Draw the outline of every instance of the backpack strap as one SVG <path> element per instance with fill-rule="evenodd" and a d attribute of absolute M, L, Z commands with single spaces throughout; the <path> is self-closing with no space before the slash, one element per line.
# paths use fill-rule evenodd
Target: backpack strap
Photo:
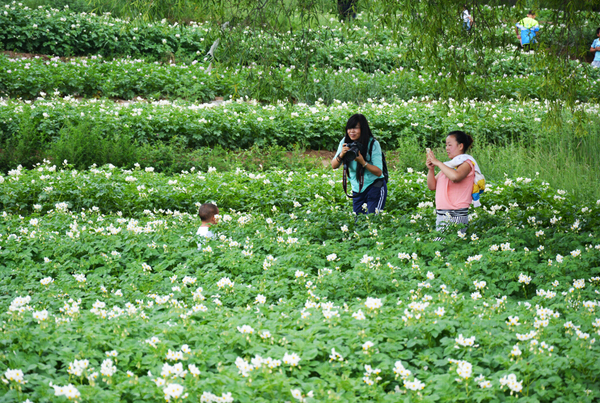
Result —
<path fill-rule="evenodd" d="M 383 174 L 385 182 L 387 183 L 389 176 L 387 168 L 387 164 L 385 159 L 385 155 L 383 151 L 384 150 L 381 151 L 382 157 L 382 164 L 383 168 L 381 169 L 382 171 L 382 176 Z M 376 139 L 372 136 L 371 138 L 372 140 L 369 145 L 367 154 L 366 159 L 369 163 L 372 159 L 372 152 L 374 143 Z"/>
<path fill-rule="evenodd" d="M 372 152 L 374 143 L 376 139 L 372 136 L 368 147 L 367 155 L 365 157 L 367 161 L 371 161 Z"/>

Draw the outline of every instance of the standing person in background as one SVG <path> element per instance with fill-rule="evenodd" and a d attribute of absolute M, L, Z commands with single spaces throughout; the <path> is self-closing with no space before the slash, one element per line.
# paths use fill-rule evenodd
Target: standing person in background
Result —
<path fill-rule="evenodd" d="M 474 141 L 471 137 L 462 131 L 451 131 L 446 138 L 446 152 L 451 161 L 443 163 L 436 158 L 431 150 L 427 149 L 427 160 L 426 164 L 428 169 L 427 184 L 429 189 L 436 192 L 436 230 L 441 231 L 450 223 L 468 225 L 468 209 L 472 202 L 476 206 L 480 205 L 479 194 L 484 191 L 485 180 L 474 158 L 466 153 Z M 440 172 L 435 176 L 435 167 L 439 168 Z M 465 233 L 467 228 L 463 228 L 460 232 Z"/>
<path fill-rule="evenodd" d="M 338 11 L 342 20 L 352 19 L 356 18 L 356 6 L 357 0 L 337 0 L 338 7 Z"/>
<path fill-rule="evenodd" d="M 596 68 L 600 68 L 600 29 L 599 27 L 596 31 L 597 38 L 593 41 L 592 46 L 591 44 L 590 52 L 592 52 L 595 54 L 594 59 L 592 62 L 592 67 Z"/>
<path fill-rule="evenodd" d="M 387 188 L 384 157 L 379 143 L 372 135 L 367 119 L 361 114 L 352 115 L 346 125 L 344 138 L 340 141 L 337 152 L 331 162 L 332 168 L 337 170 L 343 163 L 345 172 L 350 179 L 352 190 L 353 210 L 355 214 L 376 213 L 384 209 L 387 195 Z"/>
<path fill-rule="evenodd" d="M 536 34 L 539 30 L 539 23 L 535 19 L 535 14 L 533 11 L 529 11 L 526 18 L 524 18 L 516 24 L 516 32 L 517 36 L 521 43 L 522 48 L 524 51 L 528 51 L 532 50 L 531 46 L 536 43 L 535 38 Z"/>
<path fill-rule="evenodd" d="M 463 26 L 466 30 L 468 33 L 471 29 L 473 24 L 473 19 L 469 12 L 467 5 L 465 4 L 463 7 L 462 16 L 463 22 Z"/>

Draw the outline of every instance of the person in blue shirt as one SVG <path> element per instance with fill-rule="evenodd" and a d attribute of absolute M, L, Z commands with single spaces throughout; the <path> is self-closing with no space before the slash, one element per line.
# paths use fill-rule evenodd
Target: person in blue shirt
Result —
<path fill-rule="evenodd" d="M 526 18 L 524 18 L 516 24 L 516 31 L 518 39 L 520 39 L 521 45 L 524 51 L 528 51 L 531 50 L 531 46 L 536 43 L 535 37 L 537 32 L 539 31 L 539 23 L 535 19 L 535 14 L 533 11 L 529 11 Z"/>
<path fill-rule="evenodd" d="M 387 195 L 387 185 L 383 171 L 383 156 L 380 144 L 372 135 L 367 119 L 361 114 L 356 114 L 350 117 L 346 125 L 344 138 L 340 141 L 337 152 L 331 162 L 332 168 L 337 170 L 344 162 L 345 156 L 350 150 L 350 143 L 357 143 L 359 149 L 354 160 L 346 163 L 344 168 L 350 180 L 352 189 L 353 207 L 353 211 L 357 214 L 376 213 L 384 209 Z"/>
<path fill-rule="evenodd" d="M 600 29 L 599 27 L 596 31 L 597 38 L 593 41 L 592 46 L 591 44 L 590 52 L 592 52 L 595 54 L 594 59 L 592 62 L 592 67 L 596 68 L 600 68 Z"/>

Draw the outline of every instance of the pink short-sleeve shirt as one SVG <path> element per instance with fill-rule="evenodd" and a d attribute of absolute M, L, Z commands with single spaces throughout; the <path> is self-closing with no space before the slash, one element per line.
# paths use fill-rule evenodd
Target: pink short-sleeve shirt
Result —
<path fill-rule="evenodd" d="M 468 175 L 458 183 L 454 183 L 448 179 L 444 173 L 440 171 L 436 184 L 436 209 L 445 210 L 455 210 L 469 207 L 472 201 L 472 196 L 475 172 L 472 161 L 466 161 L 471 164 L 472 168 Z"/>

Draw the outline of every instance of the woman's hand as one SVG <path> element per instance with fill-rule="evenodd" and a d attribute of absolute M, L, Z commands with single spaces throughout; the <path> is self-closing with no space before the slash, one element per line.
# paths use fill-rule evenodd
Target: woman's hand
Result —
<path fill-rule="evenodd" d="M 342 150 L 339 155 L 341 159 L 342 157 L 343 159 L 343 157 L 347 152 L 348 150 L 349 152 L 349 148 L 347 144 L 345 144 L 342 146 Z"/>
<path fill-rule="evenodd" d="M 426 165 L 429 171 L 427 177 L 427 181 L 428 189 L 432 191 L 436 190 L 437 183 L 437 179 L 435 173 L 435 165 L 433 162 L 432 158 L 435 159 L 435 157 L 430 149 L 427 149 L 427 156 Z"/>
<path fill-rule="evenodd" d="M 429 151 L 427 154 L 427 160 L 426 164 L 429 169 L 433 169 L 435 166 L 439 166 L 441 163 L 435 156 L 432 151 Z"/>
<path fill-rule="evenodd" d="M 364 167 L 365 170 L 369 172 L 373 175 L 377 177 L 379 177 L 383 174 L 382 170 L 378 167 L 372 164 L 368 163 L 367 162 L 364 158 L 359 151 L 357 156 L 355 159 L 357 163 Z"/>
<path fill-rule="evenodd" d="M 435 166 L 431 161 L 429 157 L 429 155 L 431 151 L 428 149 L 427 148 L 426 155 L 426 165 L 429 170 L 433 170 Z"/>
<path fill-rule="evenodd" d="M 349 151 L 349 147 L 345 144 L 344 144 L 341 151 L 339 155 L 335 156 L 334 157 L 331 162 L 331 165 L 333 169 L 337 169 L 342 163 L 343 158 L 345 154 Z"/>
<path fill-rule="evenodd" d="M 359 151 L 356 158 L 355 159 L 357 162 L 358 163 L 363 166 L 367 163 L 366 162 L 364 158 Z"/>

